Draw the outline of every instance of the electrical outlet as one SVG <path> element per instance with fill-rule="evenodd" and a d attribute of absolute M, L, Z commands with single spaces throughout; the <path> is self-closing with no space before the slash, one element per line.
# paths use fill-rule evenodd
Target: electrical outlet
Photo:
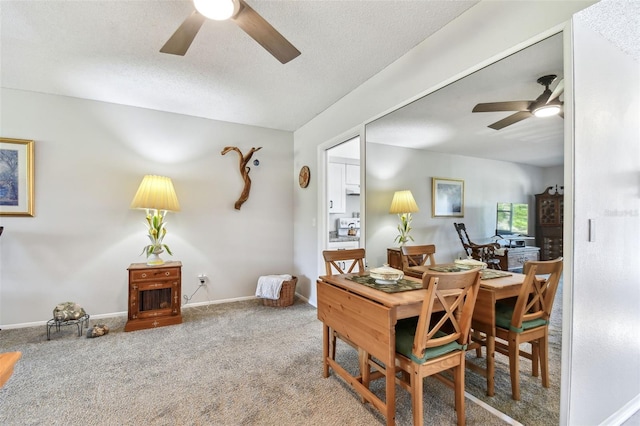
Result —
<path fill-rule="evenodd" d="M 206 285 L 206 282 L 207 278 L 206 274 L 199 274 L 198 277 L 198 279 L 200 283 L 200 285 Z"/>

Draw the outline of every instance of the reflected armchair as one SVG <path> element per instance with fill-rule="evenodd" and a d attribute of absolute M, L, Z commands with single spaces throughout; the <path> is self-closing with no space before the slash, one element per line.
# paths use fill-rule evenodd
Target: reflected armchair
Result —
<path fill-rule="evenodd" d="M 478 244 L 471 242 L 467 233 L 466 228 L 464 223 L 453 223 L 454 226 L 458 234 L 460 240 L 467 255 L 473 259 L 486 263 L 489 268 L 501 270 L 503 265 L 507 265 L 507 249 L 502 249 L 498 243 Z"/>

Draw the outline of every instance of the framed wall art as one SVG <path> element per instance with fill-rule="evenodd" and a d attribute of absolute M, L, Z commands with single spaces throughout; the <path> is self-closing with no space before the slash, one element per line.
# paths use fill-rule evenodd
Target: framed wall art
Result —
<path fill-rule="evenodd" d="M 34 200 L 34 169 L 33 140 L 28 140 L 5 138 L 0 138 L 0 215 L 13 216 L 33 216 Z"/>
<path fill-rule="evenodd" d="M 432 177 L 432 217 L 464 217 L 464 180 Z"/>

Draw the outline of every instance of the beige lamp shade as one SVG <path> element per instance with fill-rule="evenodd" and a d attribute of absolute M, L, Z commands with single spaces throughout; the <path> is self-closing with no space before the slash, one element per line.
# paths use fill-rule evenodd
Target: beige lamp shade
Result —
<path fill-rule="evenodd" d="M 418 212 L 419 210 L 414 198 L 410 190 L 405 190 L 401 191 L 396 191 L 393 198 L 389 212 L 397 214 L 410 213 Z"/>
<path fill-rule="evenodd" d="M 180 207 L 171 179 L 167 177 L 151 175 L 145 175 L 132 202 L 130 207 L 136 209 L 152 209 L 168 211 L 180 211 Z"/>

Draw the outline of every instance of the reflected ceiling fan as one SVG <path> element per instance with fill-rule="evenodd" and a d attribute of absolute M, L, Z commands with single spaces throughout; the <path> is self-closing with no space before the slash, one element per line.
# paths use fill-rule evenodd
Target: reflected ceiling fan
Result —
<path fill-rule="evenodd" d="M 244 31 L 283 64 L 288 62 L 300 55 L 299 51 L 261 16 L 243 0 L 193 0 L 195 9 L 185 20 L 160 50 L 159 52 L 184 56 L 199 30 L 207 18 L 218 20 L 231 19 Z"/>
<path fill-rule="evenodd" d="M 513 101 L 486 103 L 477 104 L 471 112 L 517 111 L 517 112 L 488 126 L 493 129 L 498 130 L 523 120 L 534 116 L 539 117 L 546 117 L 554 115 L 559 115 L 563 118 L 563 102 L 559 101 L 559 96 L 563 93 L 564 87 L 564 80 L 561 80 L 552 92 L 549 87 L 556 79 L 557 75 L 547 75 L 539 78 L 537 82 L 545 87 L 544 91 L 536 100 L 530 101 Z"/>

